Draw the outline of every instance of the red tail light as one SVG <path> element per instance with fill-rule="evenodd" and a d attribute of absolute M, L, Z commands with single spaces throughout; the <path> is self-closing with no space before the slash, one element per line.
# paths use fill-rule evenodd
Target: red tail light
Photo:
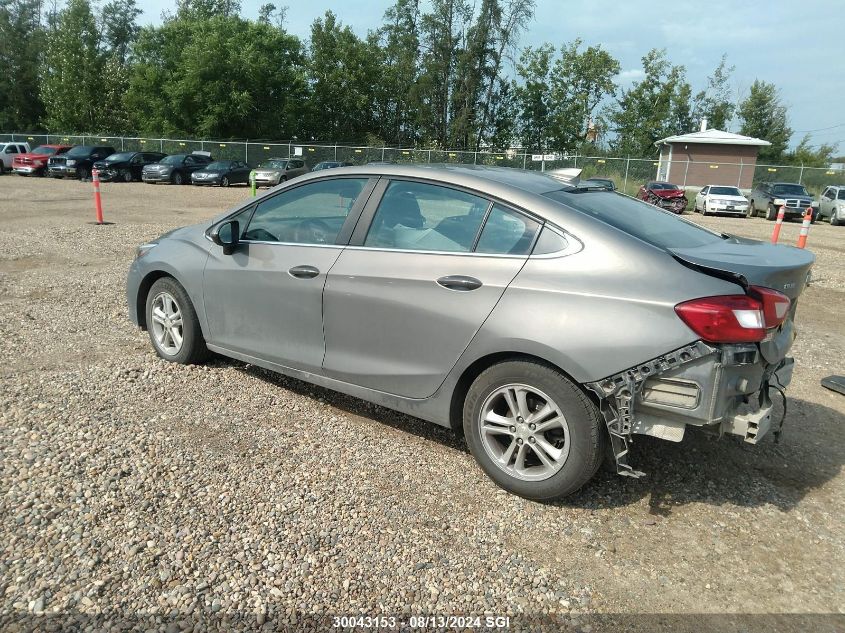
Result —
<path fill-rule="evenodd" d="M 778 291 L 768 288 L 753 286 L 749 289 L 749 294 L 762 302 L 766 326 L 768 328 L 778 327 L 785 320 L 788 315 L 791 303 L 790 298 Z"/>
<path fill-rule="evenodd" d="M 768 329 L 778 327 L 787 317 L 790 304 L 789 298 L 779 292 L 767 288 L 751 287 L 749 291 L 751 295 L 727 295 L 701 298 L 685 302 L 675 306 L 676 313 L 702 340 L 715 343 L 730 343 L 759 342 L 764 340 Z"/>

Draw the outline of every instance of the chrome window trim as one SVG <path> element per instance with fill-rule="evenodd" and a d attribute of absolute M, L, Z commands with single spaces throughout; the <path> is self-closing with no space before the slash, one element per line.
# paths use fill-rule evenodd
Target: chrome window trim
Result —
<path fill-rule="evenodd" d="M 539 235 L 542 230 L 548 229 L 560 236 L 567 242 L 566 248 L 551 253 L 537 254 L 530 254 L 529 259 L 555 259 L 575 254 L 581 251 L 584 247 L 583 243 L 575 236 L 567 231 L 548 222 L 545 222 L 538 233 L 537 239 L 539 239 Z M 535 246 L 537 241 L 535 238 Z"/>

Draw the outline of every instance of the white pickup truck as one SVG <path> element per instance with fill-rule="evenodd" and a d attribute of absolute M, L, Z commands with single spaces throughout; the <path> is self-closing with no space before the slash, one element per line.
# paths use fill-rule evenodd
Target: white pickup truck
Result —
<path fill-rule="evenodd" d="M 1 174 L 12 169 L 13 160 L 17 155 L 31 152 L 30 151 L 30 147 L 28 143 L 20 142 L 5 142 L 0 144 L 0 174 Z"/>

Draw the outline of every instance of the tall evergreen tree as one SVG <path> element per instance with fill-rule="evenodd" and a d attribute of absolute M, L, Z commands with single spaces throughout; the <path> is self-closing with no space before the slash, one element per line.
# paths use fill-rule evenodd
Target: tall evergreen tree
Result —
<path fill-rule="evenodd" d="M 38 129 L 44 113 L 44 107 L 39 95 L 39 68 L 45 47 L 45 33 L 41 23 L 41 0 L 0 0 L 0 68 L 4 69 L 0 75 L 0 130 L 27 131 Z"/>

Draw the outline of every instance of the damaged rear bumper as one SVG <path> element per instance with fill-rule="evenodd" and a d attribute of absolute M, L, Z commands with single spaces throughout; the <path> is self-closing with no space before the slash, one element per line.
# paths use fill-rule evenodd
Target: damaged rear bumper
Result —
<path fill-rule="evenodd" d="M 769 395 L 771 384 L 783 389 L 791 382 L 793 359 L 785 358 L 776 365 L 769 365 L 762 359 L 758 346 L 753 344 L 725 345 L 709 345 L 700 341 L 586 386 L 599 396 L 603 416 L 608 428 L 619 474 L 631 476 L 642 476 L 627 463 L 628 448 L 634 434 L 644 434 L 675 442 L 682 441 L 687 426 L 706 427 L 721 434 L 727 433 L 742 436 L 747 443 L 756 443 L 772 429 L 772 404 Z"/>

